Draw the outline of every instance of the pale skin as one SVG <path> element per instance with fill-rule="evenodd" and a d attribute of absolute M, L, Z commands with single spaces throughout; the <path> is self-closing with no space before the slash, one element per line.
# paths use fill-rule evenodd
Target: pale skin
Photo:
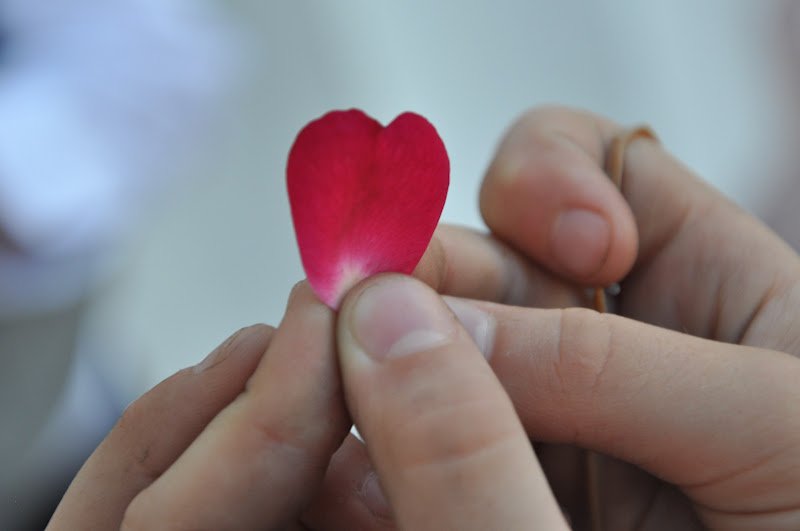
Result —
<path fill-rule="evenodd" d="M 627 151 L 622 194 L 604 177 L 602 166 L 606 145 L 622 128 L 599 116 L 563 108 L 546 108 L 524 114 L 502 142 L 481 189 L 481 210 L 493 236 L 441 226 L 414 276 L 382 275 L 364 282 L 349 292 L 338 315 L 320 303 L 303 282 L 294 290 L 279 328 L 257 326 L 241 330 L 217 349 L 211 361 L 175 374 L 132 404 L 75 478 L 48 529 L 422 529 L 564 529 L 586 526 L 584 448 L 606 455 L 600 460 L 601 518 L 604 529 L 800 529 L 800 326 L 800 258 L 758 221 L 705 185 L 654 141 L 636 140 Z M 587 287 L 623 281 L 617 316 L 564 307 L 585 304 Z M 347 432 L 352 420 L 366 440 L 366 448 Z M 558 217 L 577 206 L 582 212 Z"/>

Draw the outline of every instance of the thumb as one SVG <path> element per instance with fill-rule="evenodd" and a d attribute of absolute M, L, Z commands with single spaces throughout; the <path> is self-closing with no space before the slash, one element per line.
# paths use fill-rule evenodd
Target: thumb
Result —
<path fill-rule="evenodd" d="M 337 333 L 341 369 L 347 403 L 355 423 L 363 437 L 400 529 L 517 529 L 529 528 L 566 529 L 565 523 L 532 450 L 531 445 L 509 399 L 478 348 L 434 290 L 410 277 L 386 274 L 363 283 L 348 295 L 338 316 Z"/>

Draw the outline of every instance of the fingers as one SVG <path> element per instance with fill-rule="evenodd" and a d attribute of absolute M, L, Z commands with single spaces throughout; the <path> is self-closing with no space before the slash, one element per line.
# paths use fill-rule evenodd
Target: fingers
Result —
<path fill-rule="evenodd" d="M 137 493 L 148 486 L 170 466 L 219 411 L 229 404 L 242 390 L 269 344 L 274 329 L 263 324 L 239 330 L 197 366 L 181 371 L 164 381 L 128 407 L 120 420 L 84 465 L 70 486 L 54 514 L 47 529 L 118 529 L 127 506 Z"/>
<path fill-rule="evenodd" d="M 598 136 L 598 125 L 577 113 L 555 109 L 547 109 L 525 116 L 514 125 L 501 144 L 484 180 L 480 198 L 481 211 L 489 227 L 498 235 L 563 277 L 588 285 L 605 285 L 615 282 L 627 273 L 636 258 L 637 246 L 636 226 L 631 212 L 624 200 L 602 170 L 605 137 Z"/>
<path fill-rule="evenodd" d="M 627 205 L 602 171 L 606 146 L 621 129 L 618 125 L 592 114 L 560 108 L 547 108 L 527 114 L 510 130 L 488 172 L 481 193 L 481 210 L 488 225 L 497 235 L 567 279 L 602 285 L 619 280 L 630 271 L 639 245 L 637 265 L 624 284 L 621 311 L 634 318 L 697 335 L 732 342 L 742 339 L 756 345 L 780 348 L 796 340 L 780 311 L 761 313 L 774 298 L 776 308 L 790 304 L 800 307 L 800 264 L 795 253 L 756 220 L 740 210 L 702 182 L 652 140 L 636 140 L 628 147 L 622 186 Z M 579 212 L 593 212 L 606 222 L 606 229 L 591 216 Z"/>
<path fill-rule="evenodd" d="M 546 529 L 567 528 L 512 406 L 478 349 L 434 291 L 411 278 L 384 274 L 360 285 L 346 297 L 337 321 L 339 355 L 347 402 L 379 475 L 399 528 L 411 529 L 519 529 L 539 526 Z"/>
<path fill-rule="evenodd" d="M 796 506 L 799 500 L 782 498 L 775 493 L 795 493 L 800 477 L 800 468 L 787 452 L 800 446 L 800 419 L 795 412 L 800 396 L 800 361 L 787 354 L 714 342 L 654 327 L 624 318 L 581 309 L 557 310 L 524 309 L 458 300 L 453 306 L 462 314 L 459 304 L 470 308 L 470 327 L 495 330 L 490 345 L 492 367 L 509 393 L 529 434 L 538 441 L 573 444 L 615 456 L 638 466 L 667 481 L 681 486 L 696 502 L 718 511 L 733 510 L 758 512 Z M 757 494 L 747 499 L 747 487 Z"/>
<path fill-rule="evenodd" d="M 551 307 L 580 306 L 586 304 L 586 294 L 571 282 L 567 282 L 536 266 L 529 260 L 490 235 L 482 234 L 466 228 L 448 225 L 439 225 L 429 246 L 413 274 L 440 293 L 461 297 L 524 306 Z"/>
<path fill-rule="evenodd" d="M 308 503 L 321 483 L 329 460 L 346 435 L 350 425 L 341 394 L 334 344 L 334 313 L 315 298 L 307 284 L 303 283 L 293 290 L 285 316 L 261 362 L 247 384 L 246 391 L 217 416 L 167 472 L 135 498 L 128 509 L 123 525 L 124 529 L 230 529 L 273 528 L 294 519 Z"/>
<path fill-rule="evenodd" d="M 304 512 L 302 520 L 309 528 L 330 531 L 359 529 L 368 530 L 395 529 L 391 510 L 381 488 L 377 475 L 370 461 L 364 444 L 351 434 L 333 456 L 330 463 L 323 483 L 310 507 Z"/>

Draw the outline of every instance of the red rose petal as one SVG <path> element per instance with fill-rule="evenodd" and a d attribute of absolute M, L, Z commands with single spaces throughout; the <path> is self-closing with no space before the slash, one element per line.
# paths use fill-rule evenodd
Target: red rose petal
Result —
<path fill-rule="evenodd" d="M 427 247 L 442 212 L 449 182 L 449 162 L 444 145 L 433 126 L 421 116 L 411 113 L 403 113 L 385 127 L 359 110 L 331 112 L 308 124 L 298 135 L 290 151 L 287 167 L 287 185 L 294 225 L 303 265 L 312 287 L 323 302 L 335 309 L 346 291 L 361 280 L 379 272 L 411 273 Z"/>

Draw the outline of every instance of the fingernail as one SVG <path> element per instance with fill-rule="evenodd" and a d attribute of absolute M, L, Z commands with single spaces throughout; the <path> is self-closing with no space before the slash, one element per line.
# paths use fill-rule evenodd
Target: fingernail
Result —
<path fill-rule="evenodd" d="M 512 149 L 508 146 L 503 153 L 499 154 L 493 163 L 492 174 L 496 176 L 502 181 L 511 182 L 517 180 L 521 174 L 523 169 L 528 165 L 530 158 L 526 149 Z"/>
<path fill-rule="evenodd" d="M 375 472 L 370 472 L 363 483 L 360 492 L 365 504 L 370 512 L 377 517 L 383 519 L 388 520 L 392 518 L 391 508 L 380 485 L 378 477 Z"/>
<path fill-rule="evenodd" d="M 253 327 L 246 327 L 239 330 L 229 337 L 220 345 L 205 357 L 200 363 L 196 364 L 193 368 L 194 373 L 200 373 L 217 365 L 223 361 L 229 354 L 235 341 L 246 331 Z"/>
<path fill-rule="evenodd" d="M 476 345 L 487 360 L 491 357 L 496 323 L 493 317 L 468 301 L 450 296 L 444 296 L 443 298 L 461 324 L 469 334 Z"/>
<path fill-rule="evenodd" d="M 555 257 L 568 272 L 579 277 L 586 277 L 598 271 L 606 261 L 609 249 L 611 237 L 611 231 L 608 222 L 599 214 L 583 209 L 573 209 L 560 214 L 553 224 L 551 231 L 551 247 Z"/>
<path fill-rule="evenodd" d="M 389 276 L 379 280 L 359 294 L 351 314 L 349 325 L 352 336 L 368 356 L 377 361 L 390 357 L 398 357 L 431 349 L 449 342 L 455 331 L 455 324 L 450 313 L 443 305 L 438 295 L 425 285 L 409 277 Z"/>

